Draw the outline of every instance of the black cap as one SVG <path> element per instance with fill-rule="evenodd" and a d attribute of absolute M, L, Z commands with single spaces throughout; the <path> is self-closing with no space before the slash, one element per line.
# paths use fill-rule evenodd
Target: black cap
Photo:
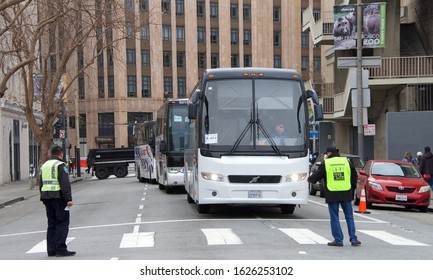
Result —
<path fill-rule="evenodd" d="M 334 153 L 338 152 L 338 150 L 335 146 L 331 146 L 326 149 L 326 153 L 331 152 L 329 153 Z"/>
<path fill-rule="evenodd" d="M 430 148 L 431 147 L 427 146 L 424 148 L 425 152 L 430 152 Z"/>

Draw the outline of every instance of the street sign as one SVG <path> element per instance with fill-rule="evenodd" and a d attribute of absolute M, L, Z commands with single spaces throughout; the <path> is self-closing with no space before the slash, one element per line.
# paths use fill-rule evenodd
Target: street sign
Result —
<path fill-rule="evenodd" d="M 338 57 L 337 60 L 337 68 L 341 69 L 346 68 L 356 68 L 357 66 L 357 57 Z M 379 56 L 372 56 L 368 57 L 362 57 L 362 67 L 381 67 L 381 57 Z"/>
<path fill-rule="evenodd" d="M 363 90 L 362 88 L 363 102 L 363 107 L 370 107 L 371 105 L 371 98 L 370 89 L 368 89 L 364 88 Z M 354 108 L 358 107 L 358 95 L 357 97 L 358 92 L 357 89 L 351 89 L 351 98 L 352 108 Z"/>
<path fill-rule="evenodd" d="M 375 124 L 364 124 L 363 129 L 364 127 L 364 136 L 375 136 Z"/>
<path fill-rule="evenodd" d="M 309 134 L 309 138 L 312 139 L 318 139 L 318 131 L 310 131 Z"/>

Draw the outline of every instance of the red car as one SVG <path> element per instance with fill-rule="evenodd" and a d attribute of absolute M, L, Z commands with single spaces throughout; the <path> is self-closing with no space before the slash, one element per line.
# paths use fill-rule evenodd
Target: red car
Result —
<path fill-rule="evenodd" d="M 369 160 L 360 172 L 358 176 L 355 201 L 355 205 L 359 205 L 361 195 L 361 191 L 363 184 L 365 187 L 367 207 L 371 207 L 372 203 L 383 204 L 393 204 L 405 206 L 406 210 L 415 207 L 422 212 L 427 212 L 430 201 L 430 185 L 423 179 L 429 179 L 431 175 L 426 175 L 422 176 L 417 168 L 413 164 L 396 160 Z"/>

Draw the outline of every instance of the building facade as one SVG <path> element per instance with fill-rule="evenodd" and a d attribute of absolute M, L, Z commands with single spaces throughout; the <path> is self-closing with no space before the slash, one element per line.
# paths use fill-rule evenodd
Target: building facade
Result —
<path fill-rule="evenodd" d="M 165 98 L 187 98 L 206 68 L 245 67 L 260 67 L 293 68 L 300 72 L 306 80 L 321 80 L 320 71 L 320 51 L 305 34 L 301 36 L 301 19 L 302 9 L 312 5 L 320 15 L 320 0 L 299 0 L 295 1 L 275 0 L 119 0 L 120 4 L 124 5 L 125 29 L 136 30 L 118 44 L 118 48 L 104 50 L 92 67 L 86 70 L 86 74 L 79 78 L 72 89 L 78 97 L 78 110 L 75 109 L 74 102 L 69 101 L 68 107 L 69 125 L 67 136 L 73 148 L 80 141 L 81 157 L 85 157 L 89 148 L 134 146 L 133 123 L 155 118 L 156 112 L 162 104 Z M 86 56 L 86 47 L 76 57 L 78 67 Z M 102 30 L 97 31 L 105 34 L 105 41 L 116 35 L 108 30 Z M 78 125 L 75 116 L 77 111 L 79 115 Z"/>

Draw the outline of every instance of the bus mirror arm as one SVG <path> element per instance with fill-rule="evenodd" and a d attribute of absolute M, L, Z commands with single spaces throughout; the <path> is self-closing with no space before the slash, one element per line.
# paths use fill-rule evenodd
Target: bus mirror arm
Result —
<path fill-rule="evenodd" d="M 310 89 L 306 91 L 307 99 L 310 98 L 311 98 L 314 104 L 319 104 L 319 101 L 317 93 L 313 90 Z"/>
<path fill-rule="evenodd" d="M 159 149 L 161 153 L 165 153 L 167 152 L 166 143 L 164 140 L 161 140 L 160 143 L 160 147 Z"/>

